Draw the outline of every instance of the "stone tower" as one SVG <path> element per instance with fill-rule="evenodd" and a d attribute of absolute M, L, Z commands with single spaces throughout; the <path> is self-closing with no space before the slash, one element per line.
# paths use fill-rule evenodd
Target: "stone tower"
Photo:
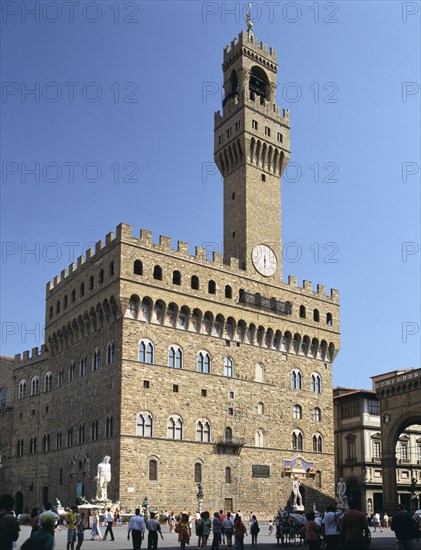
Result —
<path fill-rule="evenodd" d="M 248 269 L 252 266 L 262 275 L 279 280 L 282 274 L 281 203 L 280 178 L 290 157 L 290 142 L 289 111 L 283 111 L 282 116 L 275 102 L 277 66 L 276 51 L 265 44 L 257 41 L 251 28 L 252 24 L 248 20 L 248 31 L 242 31 L 224 51 L 223 67 L 225 96 L 223 102 L 223 113 L 215 112 L 214 139 L 214 159 L 224 179 L 224 259 L 227 263 L 231 257 L 238 258 L 242 269 Z"/>

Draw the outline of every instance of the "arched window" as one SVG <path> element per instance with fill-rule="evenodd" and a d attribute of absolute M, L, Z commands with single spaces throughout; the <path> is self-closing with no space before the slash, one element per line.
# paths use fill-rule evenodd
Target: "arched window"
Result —
<path fill-rule="evenodd" d="M 181 283 L 181 274 L 178 270 L 174 270 L 176 271 L 173 271 L 172 280 L 173 284 L 176 285 L 180 285 Z"/>
<path fill-rule="evenodd" d="M 49 319 L 52 319 L 53 317 L 53 306 L 50 306 L 49 313 Z"/>
<path fill-rule="evenodd" d="M 7 396 L 7 391 L 5 387 L 2 387 L 0 390 L 0 410 L 4 409 L 6 408 Z"/>
<path fill-rule="evenodd" d="M 311 376 L 311 390 L 312 392 L 320 394 L 322 389 L 321 382 L 321 378 L 319 374 L 315 373 L 314 372 Z"/>
<path fill-rule="evenodd" d="M 69 365 L 68 378 L 69 381 L 73 381 L 75 378 L 75 366 L 73 360 Z"/>
<path fill-rule="evenodd" d="M 56 313 L 59 314 L 60 312 L 60 301 L 57 301 L 56 306 Z"/>
<path fill-rule="evenodd" d="M 19 389 L 18 398 L 21 399 L 25 397 L 26 389 L 26 382 L 25 380 L 21 380 L 19 384 Z"/>
<path fill-rule="evenodd" d="M 142 363 L 151 364 L 153 363 L 153 345 L 151 341 L 146 339 L 142 339 L 139 343 L 138 348 L 138 361 Z"/>
<path fill-rule="evenodd" d="M 79 426 L 78 435 L 78 442 L 79 444 L 83 444 L 85 440 L 85 426 L 86 425 L 82 424 Z"/>
<path fill-rule="evenodd" d="M 320 320 L 320 315 L 318 310 L 316 309 L 314 309 L 313 314 L 313 319 L 314 321 L 319 322 Z"/>
<path fill-rule="evenodd" d="M 99 424 L 98 420 L 94 420 L 91 425 L 91 439 L 92 441 L 96 441 L 98 439 L 99 431 Z"/>
<path fill-rule="evenodd" d="M 198 462 L 194 464 L 194 479 L 195 483 L 201 483 L 202 481 L 202 464 Z"/>
<path fill-rule="evenodd" d="M 232 297 L 232 287 L 230 285 L 226 285 L 225 288 L 225 298 L 231 299 Z"/>
<path fill-rule="evenodd" d="M 151 414 L 147 412 L 142 412 L 137 416 L 136 431 L 136 435 L 143 437 L 153 437 L 153 420 Z"/>
<path fill-rule="evenodd" d="M 31 384 L 31 396 L 37 395 L 39 392 L 39 378 L 38 376 L 34 376 L 32 379 Z"/>
<path fill-rule="evenodd" d="M 158 463 L 156 459 L 151 459 L 149 462 L 149 481 L 157 481 L 158 477 Z"/>
<path fill-rule="evenodd" d="M 264 404 L 263 402 L 259 402 L 257 406 L 257 411 L 258 415 L 263 415 L 264 413 Z"/>
<path fill-rule="evenodd" d="M 168 419 L 167 426 L 167 437 L 168 439 L 177 440 L 182 440 L 182 421 L 180 417 L 176 416 L 173 416 Z"/>
<path fill-rule="evenodd" d="M 69 428 L 67 434 L 67 446 L 69 447 L 73 445 L 73 428 Z"/>
<path fill-rule="evenodd" d="M 265 381 L 265 370 L 263 365 L 261 364 L 256 364 L 255 369 L 255 381 L 258 382 L 264 383 Z"/>
<path fill-rule="evenodd" d="M 197 276 L 193 275 L 191 278 L 191 288 L 195 290 L 199 290 L 199 278 Z"/>
<path fill-rule="evenodd" d="M 108 438 L 113 436 L 113 417 L 109 415 L 106 417 L 105 428 L 105 437 L 107 437 Z"/>
<path fill-rule="evenodd" d="M 87 372 L 87 356 L 82 356 L 79 363 L 80 371 L 80 375 L 81 377 L 86 376 Z"/>
<path fill-rule="evenodd" d="M 321 409 L 317 407 L 316 406 L 313 410 L 313 420 L 316 422 L 320 422 L 321 420 Z"/>
<path fill-rule="evenodd" d="M 303 451 L 304 447 L 303 442 L 303 436 L 302 432 L 298 430 L 294 430 L 292 434 L 292 449 L 298 451 Z"/>
<path fill-rule="evenodd" d="M 327 313 L 326 316 L 326 323 L 328 326 L 332 326 L 333 322 L 332 314 L 331 313 Z"/>
<path fill-rule="evenodd" d="M 129 309 L 129 315 L 132 319 L 136 319 L 137 317 L 138 306 L 138 302 L 135 300 L 134 299 L 130 299 L 129 304 L 128 311 Z"/>
<path fill-rule="evenodd" d="M 183 355 L 182 351 L 180 347 L 176 345 L 173 345 L 169 348 L 168 353 L 168 365 L 169 367 L 181 369 L 183 365 Z"/>
<path fill-rule="evenodd" d="M 59 450 L 62 448 L 62 432 L 60 431 L 58 431 L 56 435 L 56 449 Z"/>
<path fill-rule="evenodd" d="M 225 483 L 227 484 L 231 484 L 231 469 L 230 467 L 226 467 L 225 472 Z"/>
<path fill-rule="evenodd" d="M 107 364 L 111 364 L 114 362 L 115 346 L 114 342 L 113 341 L 107 344 Z"/>
<path fill-rule="evenodd" d="M 232 441 L 232 428 L 230 427 L 226 427 L 225 430 L 225 440 L 228 441 Z"/>
<path fill-rule="evenodd" d="M 161 280 L 162 282 L 162 270 L 161 266 L 157 265 L 154 268 L 153 274 L 153 278 L 156 280 Z"/>
<path fill-rule="evenodd" d="M 63 369 L 59 371 L 58 376 L 58 387 L 62 387 L 64 383 L 64 369 Z"/>
<path fill-rule="evenodd" d="M 80 286 L 80 296 L 83 297 L 85 293 L 85 286 L 83 282 L 82 282 Z"/>
<path fill-rule="evenodd" d="M 89 290 L 93 290 L 94 288 L 94 277 L 92 276 L 90 276 L 89 281 Z"/>
<path fill-rule="evenodd" d="M 67 309 L 68 303 L 68 297 L 69 296 L 65 295 L 63 301 L 63 305 L 64 309 Z"/>
<path fill-rule="evenodd" d="M 299 314 L 300 318 L 306 318 L 306 310 L 305 306 L 301 305 L 299 309 Z"/>
<path fill-rule="evenodd" d="M 138 260 L 135 260 L 134 262 L 133 269 L 133 273 L 136 275 L 143 275 L 143 266 L 142 261 Z"/>
<path fill-rule="evenodd" d="M 210 424 L 208 421 L 204 420 L 205 421 L 199 420 L 196 426 L 196 441 L 205 442 L 210 442 Z"/>
<path fill-rule="evenodd" d="M 231 358 L 230 357 L 226 357 L 224 361 L 224 376 L 228 377 L 232 377 L 233 375 L 233 362 Z"/>
<path fill-rule="evenodd" d="M 92 360 L 92 370 L 95 371 L 99 369 L 100 367 L 100 351 L 101 350 L 97 349 L 95 351 L 94 349 Z"/>
<path fill-rule="evenodd" d="M 19 457 L 24 455 L 24 441 L 22 438 L 18 440 L 17 445 L 17 454 Z"/>
<path fill-rule="evenodd" d="M 36 437 L 31 437 L 30 440 L 30 454 L 35 454 L 37 450 L 37 441 Z"/>
<path fill-rule="evenodd" d="M 302 419 L 302 409 L 300 405 L 296 404 L 293 408 L 293 418 L 296 419 Z"/>
<path fill-rule="evenodd" d="M 114 275 L 114 261 L 111 261 L 109 265 L 109 275 L 112 276 Z"/>
<path fill-rule="evenodd" d="M 44 391 L 47 392 L 51 391 L 52 389 L 53 377 L 51 372 L 49 372 L 45 375 L 44 386 Z"/>
<path fill-rule="evenodd" d="M 211 359 L 209 353 L 205 351 L 200 351 L 197 356 L 197 368 L 198 372 L 209 374 L 210 373 L 211 363 Z"/>
<path fill-rule="evenodd" d="M 257 429 L 255 435 L 255 446 L 258 447 L 264 447 L 265 445 L 265 434 L 263 430 L 261 429 Z"/>
<path fill-rule="evenodd" d="M 313 452 L 318 453 L 322 453 L 323 451 L 323 440 L 321 435 L 319 434 L 314 434 L 312 440 L 313 438 Z"/>
<path fill-rule="evenodd" d="M 44 435 L 43 438 L 43 452 L 49 452 L 50 450 L 50 435 Z"/>
<path fill-rule="evenodd" d="M 99 283 L 102 284 L 103 284 L 104 280 L 104 271 L 102 268 L 99 273 Z"/>
<path fill-rule="evenodd" d="M 76 291 L 74 288 L 71 293 L 71 301 L 73 304 L 76 300 Z"/>
<path fill-rule="evenodd" d="M 291 373 L 291 388 L 294 389 L 302 389 L 302 376 L 301 372 L 297 369 L 293 369 Z"/>
<path fill-rule="evenodd" d="M 210 280 L 208 284 L 208 293 L 211 294 L 216 294 L 216 285 L 215 281 L 211 280 Z"/>

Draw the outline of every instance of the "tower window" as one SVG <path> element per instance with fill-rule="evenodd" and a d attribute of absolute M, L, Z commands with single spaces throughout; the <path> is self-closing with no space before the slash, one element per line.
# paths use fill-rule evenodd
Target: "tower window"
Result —
<path fill-rule="evenodd" d="M 89 290 L 93 290 L 94 288 L 94 278 L 92 275 L 89 279 Z"/>
<path fill-rule="evenodd" d="M 232 297 L 232 287 L 230 285 L 226 285 L 225 288 L 225 297 L 231 299 Z"/>
<path fill-rule="evenodd" d="M 236 131 L 240 130 L 241 124 L 240 120 L 239 122 L 238 120 L 235 124 L 235 129 Z"/>
<path fill-rule="evenodd" d="M 223 135 L 219 135 L 218 138 L 218 144 L 222 144 L 223 140 Z"/>
<path fill-rule="evenodd" d="M 283 141 L 283 134 L 279 132 L 277 134 L 277 141 L 282 143 Z"/>
<path fill-rule="evenodd" d="M 154 268 L 153 274 L 153 278 L 156 280 L 162 280 L 162 268 L 158 265 L 157 264 Z"/>
<path fill-rule="evenodd" d="M 216 294 L 216 285 L 215 281 L 211 280 L 210 280 L 208 284 L 208 293 L 211 294 Z"/>
<path fill-rule="evenodd" d="M 256 120 L 252 120 L 252 128 L 256 130 L 258 130 L 258 122 Z"/>
<path fill-rule="evenodd" d="M 228 128 L 226 132 L 228 138 L 229 137 L 230 137 L 232 133 L 232 128 L 230 128 L 232 127 Z"/>
<path fill-rule="evenodd" d="M 235 238 L 236 234 L 236 233 L 234 230 L 232 233 L 232 237 Z"/>
<path fill-rule="evenodd" d="M 266 181 L 266 177 L 265 174 L 261 174 L 261 179 L 264 183 Z"/>
<path fill-rule="evenodd" d="M 191 277 L 191 288 L 195 290 L 199 290 L 199 281 L 198 277 L 194 275 L 194 276 Z"/>
<path fill-rule="evenodd" d="M 270 137 L 271 133 L 270 127 L 266 126 L 265 127 L 265 135 L 269 137 Z"/>
<path fill-rule="evenodd" d="M 179 386 L 175 384 L 173 386 L 173 391 L 174 393 L 178 393 L 179 391 Z"/>
<path fill-rule="evenodd" d="M 176 271 L 173 272 L 173 284 L 178 285 L 182 284 L 181 283 L 181 276 L 180 272 L 176 270 Z"/>
<path fill-rule="evenodd" d="M 76 299 L 76 291 L 73 289 L 71 293 L 71 302 L 74 303 Z"/>
<path fill-rule="evenodd" d="M 235 192 L 233 192 L 232 195 L 232 200 L 236 199 L 235 198 Z"/>
<path fill-rule="evenodd" d="M 103 284 L 104 280 L 104 271 L 102 268 L 99 273 L 99 283 L 102 284 Z"/>
<path fill-rule="evenodd" d="M 306 318 L 306 310 L 305 306 L 301 305 L 299 310 L 299 314 L 300 318 Z"/>

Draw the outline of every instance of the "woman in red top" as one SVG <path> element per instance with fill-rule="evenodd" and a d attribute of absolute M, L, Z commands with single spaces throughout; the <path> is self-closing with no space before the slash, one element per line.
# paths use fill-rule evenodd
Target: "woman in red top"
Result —
<path fill-rule="evenodd" d="M 320 550 L 320 528 L 314 520 L 315 516 L 314 512 L 310 512 L 306 514 L 307 519 L 303 527 L 305 534 L 306 542 L 307 540 L 309 550 Z"/>
<path fill-rule="evenodd" d="M 234 530 L 235 542 L 237 550 L 243 550 L 244 546 L 244 536 L 247 536 L 247 531 L 245 526 L 239 514 L 236 514 L 234 521 Z"/>

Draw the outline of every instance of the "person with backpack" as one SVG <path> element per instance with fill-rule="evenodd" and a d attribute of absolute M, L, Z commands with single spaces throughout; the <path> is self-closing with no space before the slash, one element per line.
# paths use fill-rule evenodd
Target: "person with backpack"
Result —
<path fill-rule="evenodd" d="M 9 494 L 3 494 L 0 498 L 0 546 L 1 550 L 12 550 L 13 544 L 18 540 L 20 528 L 16 518 L 12 512 L 15 502 L 14 498 Z"/>
<path fill-rule="evenodd" d="M 261 531 L 260 530 L 259 524 L 256 516 L 252 514 L 251 518 L 250 525 L 251 542 L 252 546 L 258 545 L 257 544 L 258 533 Z"/>

